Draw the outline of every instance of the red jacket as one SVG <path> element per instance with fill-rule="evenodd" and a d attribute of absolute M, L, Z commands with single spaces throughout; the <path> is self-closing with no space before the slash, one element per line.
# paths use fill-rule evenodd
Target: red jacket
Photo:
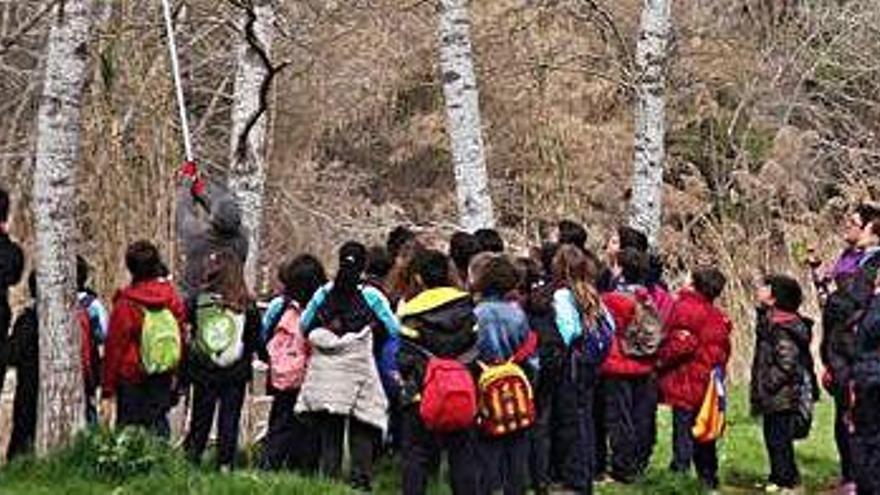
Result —
<path fill-rule="evenodd" d="M 143 321 L 143 307 L 154 309 L 163 308 L 169 309 L 177 319 L 181 333 L 181 342 L 185 342 L 186 332 L 186 309 L 173 285 L 169 282 L 157 279 L 131 285 L 118 291 L 114 298 L 114 304 L 110 319 L 105 351 L 103 374 L 103 397 L 113 397 L 120 382 L 135 384 L 142 382 L 145 376 L 140 357 L 140 340 Z"/>
<path fill-rule="evenodd" d="M 674 408 L 695 411 L 700 408 L 710 379 L 712 369 L 719 364 L 725 368 L 730 356 L 732 325 L 727 316 L 710 301 L 694 290 L 682 289 L 666 323 L 666 337 L 658 353 L 659 382 L 662 401 Z"/>
<path fill-rule="evenodd" d="M 608 356 L 602 365 L 601 370 L 602 375 L 615 378 L 641 377 L 651 374 L 654 369 L 654 359 L 650 358 L 644 359 L 636 359 L 624 355 L 621 348 L 620 340 L 624 337 L 626 330 L 635 316 L 636 304 L 632 297 L 618 292 L 613 292 L 602 295 L 602 301 L 614 318 L 616 329 L 614 338 Z"/>

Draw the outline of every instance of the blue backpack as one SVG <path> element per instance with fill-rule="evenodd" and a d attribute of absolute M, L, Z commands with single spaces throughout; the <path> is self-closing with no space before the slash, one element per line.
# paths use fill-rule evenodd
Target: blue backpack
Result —
<path fill-rule="evenodd" d="M 580 348 L 583 360 L 588 364 L 597 366 L 603 363 L 610 351 L 616 328 L 615 323 L 613 318 L 603 305 L 600 313 L 597 318 L 596 322 L 592 324 L 583 321 L 583 330 Z"/>

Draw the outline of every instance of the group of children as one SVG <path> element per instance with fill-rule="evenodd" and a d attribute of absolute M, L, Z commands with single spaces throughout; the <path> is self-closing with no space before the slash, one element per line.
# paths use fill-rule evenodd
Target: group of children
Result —
<path fill-rule="evenodd" d="M 143 240 L 129 246 L 124 259 L 132 281 L 115 294 L 109 319 L 98 297 L 87 288 L 88 264 L 78 259 L 78 319 L 81 323 L 88 417 L 97 422 L 94 401 L 100 388 L 102 414 L 114 409 L 117 428 L 133 424 L 169 436 L 168 411 L 182 397 L 190 398 L 192 409 L 184 448 L 194 462 L 200 462 L 216 417 L 219 467 L 229 470 L 234 465 L 243 403 L 255 359 L 268 363 L 267 388 L 274 398 L 258 464 L 265 469 L 290 469 L 340 478 L 345 440 L 351 457 L 349 484 L 364 493 L 372 489 L 374 463 L 379 456 L 398 456 L 404 495 L 423 494 L 446 453 L 450 485 L 454 494 L 590 492 L 595 482 L 633 483 L 648 469 L 657 435 L 656 413 L 661 402 L 673 410 L 673 471 L 689 472 L 692 464 L 707 490 L 719 488 L 717 435 L 696 434 L 711 389 L 722 383 L 731 351 L 732 324 L 716 303 L 727 281 L 715 267 L 694 267 L 684 288 L 672 293 L 663 280 L 662 264 L 641 231 L 620 226 L 599 256 L 587 248 L 587 231 L 576 222 L 561 221 L 553 238 L 520 258 L 506 254 L 503 239 L 493 230 L 454 234 L 445 250 L 403 226 L 392 231 L 385 245 L 369 248 L 353 240 L 338 251 L 338 268 L 332 281 L 316 256 L 299 255 L 279 267 L 277 294 L 262 310 L 244 281 L 247 242 L 234 201 L 213 203 L 196 251 L 190 252 L 182 294 L 174 284 L 156 246 Z M 837 405 L 836 435 L 842 463 L 843 489 L 866 494 L 880 493 L 872 470 L 880 465 L 880 300 L 874 296 L 880 256 L 880 210 L 860 205 L 850 220 L 845 253 L 827 274 L 815 261 L 815 280 L 823 296 L 822 381 Z M 766 492 L 792 490 L 800 484 L 793 444 L 808 435 L 819 388 L 811 352 L 812 322 L 798 313 L 804 295 L 795 278 L 772 274 L 756 285 L 758 309 L 751 389 L 752 412 L 761 415 L 771 467 Z M 18 318 L 9 344 L 7 289 L 21 278 L 23 256 L 5 232 L 9 195 L 0 192 L 0 325 L 0 372 L 9 364 L 19 371 L 9 458 L 28 451 L 34 440 L 38 378 L 37 286 L 31 275 L 32 305 Z"/>

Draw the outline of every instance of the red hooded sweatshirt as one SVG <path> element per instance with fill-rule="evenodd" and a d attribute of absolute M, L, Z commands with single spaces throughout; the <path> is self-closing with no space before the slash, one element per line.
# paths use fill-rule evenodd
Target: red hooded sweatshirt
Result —
<path fill-rule="evenodd" d="M 699 293 L 689 289 L 683 289 L 679 294 L 676 302 L 666 323 L 666 338 L 658 353 L 659 383 L 663 402 L 673 407 L 689 411 L 698 411 L 702 403 L 710 378 L 712 370 L 715 366 L 726 367 L 731 351 L 731 335 L 732 325 L 727 316 L 710 301 Z"/>
<path fill-rule="evenodd" d="M 636 303 L 631 295 L 615 292 L 602 295 L 602 301 L 615 320 L 616 330 L 608 356 L 601 366 L 602 375 L 612 379 L 627 379 L 648 376 L 654 371 L 654 358 L 650 357 L 637 359 L 625 355 L 621 347 L 621 341 L 624 337 L 627 328 L 636 316 Z M 638 291 L 639 297 L 648 297 L 646 289 L 642 289 Z"/>
<path fill-rule="evenodd" d="M 173 313 L 178 322 L 181 334 L 181 342 L 185 343 L 186 331 L 186 309 L 172 283 L 159 279 L 136 283 L 120 290 L 114 297 L 114 304 L 110 319 L 107 341 L 105 347 L 105 355 L 103 373 L 103 397 L 113 397 L 120 382 L 131 384 L 141 383 L 146 377 L 140 359 L 140 340 L 143 321 L 143 308 L 158 309 L 167 308 Z"/>

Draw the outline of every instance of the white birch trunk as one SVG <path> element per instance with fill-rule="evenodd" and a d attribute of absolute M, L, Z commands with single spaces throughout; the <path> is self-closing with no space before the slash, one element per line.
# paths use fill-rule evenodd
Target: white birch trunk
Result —
<path fill-rule="evenodd" d="M 250 249 L 245 271 L 246 281 L 251 289 L 258 290 L 258 265 L 260 258 L 261 228 L 265 183 L 268 169 L 267 160 L 267 129 L 268 111 L 263 113 L 248 134 L 245 155 L 239 153 L 240 138 L 248 122 L 260 107 L 260 93 L 264 80 L 269 76 L 268 71 L 255 49 L 242 37 L 237 52 L 237 71 L 234 86 L 234 98 L 232 114 L 230 186 L 242 210 L 242 221 L 248 232 Z M 273 37 L 273 25 L 275 17 L 275 9 L 271 0 L 255 0 L 254 5 L 255 21 L 254 34 L 268 57 L 270 56 Z"/>
<path fill-rule="evenodd" d="M 452 154 L 456 184 L 459 219 L 462 228 L 469 231 L 494 227 L 495 222 L 486 164 L 479 105 L 479 98 L 470 37 L 470 22 L 467 7 L 467 0 L 441 0 L 439 7 L 439 58 L 447 118 L 447 125 Z"/>
<path fill-rule="evenodd" d="M 644 0 L 636 54 L 635 152 L 630 225 L 646 233 L 653 245 L 657 242 L 661 226 L 663 181 L 665 162 L 665 90 L 671 19 L 671 0 Z"/>
<path fill-rule="evenodd" d="M 62 10 L 52 14 L 53 23 L 48 39 L 44 82 L 39 106 L 33 195 L 35 216 L 39 299 L 39 314 L 40 378 L 37 450 L 41 456 L 68 443 L 84 425 L 84 401 L 80 351 L 80 331 L 74 317 L 75 297 L 75 278 L 74 249 L 76 237 L 75 208 L 75 169 L 80 159 L 81 143 L 81 112 L 89 57 L 88 49 L 92 0 L 66 0 L 54 8 Z"/>

